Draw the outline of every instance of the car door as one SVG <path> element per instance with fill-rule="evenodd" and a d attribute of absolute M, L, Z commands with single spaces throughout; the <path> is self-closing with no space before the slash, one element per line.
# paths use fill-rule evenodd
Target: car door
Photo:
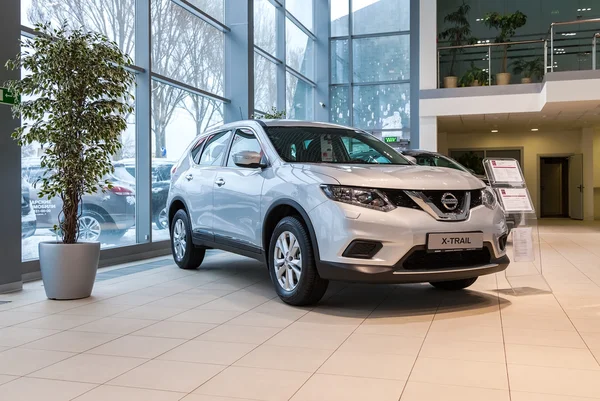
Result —
<path fill-rule="evenodd" d="M 236 166 L 232 159 L 235 154 L 244 151 L 254 151 L 264 154 L 260 143 L 254 131 L 246 128 L 236 130 L 224 167 L 217 173 L 214 186 L 214 226 L 215 241 L 224 245 L 228 245 L 252 252 L 259 252 L 262 247 L 261 238 L 262 223 L 260 217 L 260 207 L 262 187 L 265 179 L 263 169 L 242 167 Z"/>
<path fill-rule="evenodd" d="M 216 175 L 222 165 L 232 133 L 231 131 L 218 132 L 204 139 L 199 150 L 197 148 L 192 149 L 190 168 L 183 173 L 183 191 L 186 195 L 189 211 L 192 231 L 194 236 L 207 239 L 212 240 L 213 236 L 213 189 Z"/>

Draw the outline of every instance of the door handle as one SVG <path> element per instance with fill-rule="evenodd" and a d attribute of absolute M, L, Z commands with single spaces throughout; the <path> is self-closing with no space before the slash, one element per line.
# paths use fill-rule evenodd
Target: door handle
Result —
<path fill-rule="evenodd" d="M 225 180 L 222 178 L 218 178 L 215 182 L 216 185 L 220 187 L 223 187 L 221 186 L 225 185 Z"/>
<path fill-rule="evenodd" d="M 187 181 L 191 181 L 193 179 L 193 175 L 190 173 L 191 174 L 187 174 L 185 177 L 185 178 Z"/>

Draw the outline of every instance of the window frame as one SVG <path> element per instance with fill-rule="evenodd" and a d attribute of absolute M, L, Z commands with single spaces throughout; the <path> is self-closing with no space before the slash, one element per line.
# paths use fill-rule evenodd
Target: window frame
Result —
<path fill-rule="evenodd" d="M 227 156 L 224 163 L 223 167 L 227 168 L 244 169 L 248 169 L 248 167 L 241 167 L 236 165 L 230 166 L 227 165 L 233 145 L 235 137 L 239 131 L 243 130 L 247 130 L 251 132 L 254 136 L 258 143 L 262 153 L 262 160 L 264 160 L 266 166 L 270 168 L 270 164 L 265 147 L 260 137 L 255 130 L 249 127 L 243 126 L 245 127 L 239 127 L 235 128 L 235 131 L 232 136 L 228 147 Z"/>
<path fill-rule="evenodd" d="M 227 150 L 231 144 L 231 141 L 233 137 L 233 132 L 232 128 L 227 130 L 224 130 L 211 133 L 204 136 L 205 140 L 202 146 L 202 149 L 199 154 L 200 155 L 198 161 L 197 166 L 202 167 L 210 167 L 223 166 L 224 157 L 221 159 L 220 163 L 216 164 L 204 164 L 200 163 L 203 154 L 207 146 L 214 137 L 221 134 L 225 135 L 230 132 L 231 136 L 227 140 L 224 151 L 228 151 Z"/>

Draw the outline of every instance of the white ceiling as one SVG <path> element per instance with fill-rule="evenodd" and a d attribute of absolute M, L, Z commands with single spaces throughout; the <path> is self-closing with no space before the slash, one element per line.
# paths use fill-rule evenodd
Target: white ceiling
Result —
<path fill-rule="evenodd" d="M 580 101 L 577 102 L 548 103 L 541 112 L 508 113 L 450 116 L 438 117 L 438 131 L 450 133 L 472 133 L 489 132 L 495 128 L 500 132 L 524 132 L 536 127 L 540 132 L 547 131 L 563 131 L 576 130 L 586 127 L 600 126 L 600 101 Z"/>

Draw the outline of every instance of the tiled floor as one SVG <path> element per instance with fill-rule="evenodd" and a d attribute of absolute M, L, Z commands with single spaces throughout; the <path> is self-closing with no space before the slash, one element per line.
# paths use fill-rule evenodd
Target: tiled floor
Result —
<path fill-rule="evenodd" d="M 92 298 L 75 301 L 46 301 L 40 281 L 26 284 L 23 292 L 0 296 L 0 301 L 12 301 L 0 306 L 0 400 L 15 401 L 242 401 L 246 400 L 339 401 L 582 401 L 600 398 L 600 225 L 552 220 L 540 224 L 543 274 L 552 291 L 538 275 L 522 276 L 517 264 L 510 266 L 509 273 L 483 277 L 468 291 L 451 293 L 437 291 L 428 285 L 386 286 L 332 284 L 324 300 L 314 308 L 295 308 L 282 304 L 275 296 L 264 267 L 253 261 L 213 251 L 199 271 L 180 271 L 165 258 L 152 261 L 151 269 L 140 268 L 139 263 L 122 274 L 113 270 L 97 282 Z"/>

